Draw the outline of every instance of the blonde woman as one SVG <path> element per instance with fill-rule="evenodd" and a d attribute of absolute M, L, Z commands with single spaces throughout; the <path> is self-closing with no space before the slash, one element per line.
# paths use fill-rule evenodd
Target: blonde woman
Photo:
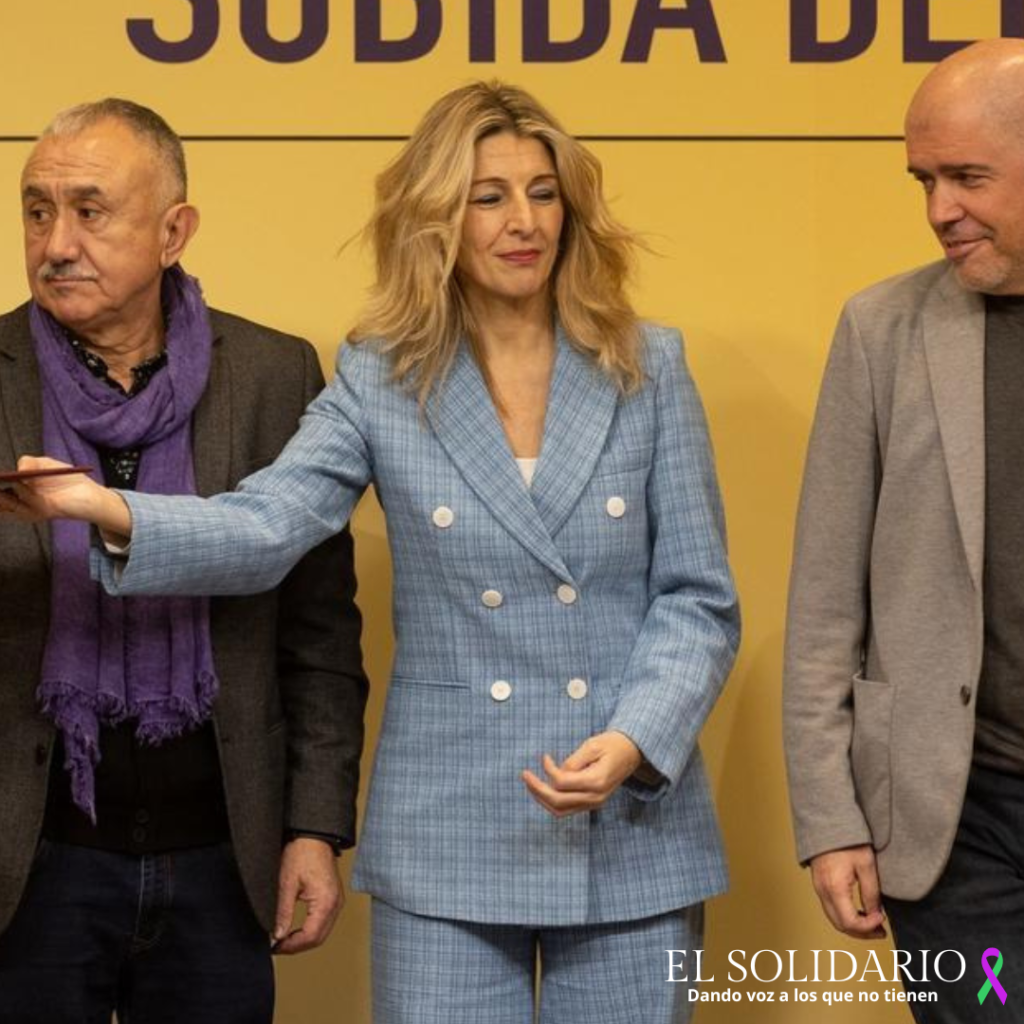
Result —
<path fill-rule="evenodd" d="M 668 983 L 667 951 L 701 947 L 703 900 L 725 889 L 727 876 L 696 739 L 732 664 L 739 630 L 716 481 L 700 402 L 685 368 L 678 332 L 639 322 L 624 293 L 633 239 L 611 216 L 602 196 L 600 166 L 530 95 L 505 85 L 477 83 L 450 93 L 431 108 L 405 148 L 380 177 L 369 234 L 376 250 L 377 284 L 329 388 L 310 406 L 300 431 L 275 465 L 246 480 L 238 492 L 207 501 L 105 491 L 79 478 L 41 480 L 0 505 L 11 516 L 79 516 L 132 543 L 127 561 L 107 556 L 100 569 L 112 593 L 241 593 L 270 588 L 309 547 L 341 528 L 371 481 L 385 510 L 394 569 L 395 660 L 353 884 L 373 896 L 374 1011 L 376 1024 L 528 1024 L 538 990 L 544 1024 L 671 1024 L 689 1019 L 688 982 Z"/>

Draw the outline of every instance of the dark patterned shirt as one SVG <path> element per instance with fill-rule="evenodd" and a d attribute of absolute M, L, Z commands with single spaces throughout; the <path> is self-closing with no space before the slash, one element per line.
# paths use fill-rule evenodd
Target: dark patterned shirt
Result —
<path fill-rule="evenodd" d="M 166 349 L 130 369 L 133 379 L 132 386 L 127 390 L 117 381 L 110 376 L 108 364 L 102 357 L 88 349 L 79 338 L 69 332 L 65 332 L 65 336 L 78 358 L 94 376 L 122 394 L 132 397 L 141 392 L 149 383 L 155 374 L 168 363 Z"/>
<path fill-rule="evenodd" d="M 77 357 L 93 376 L 123 395 L 133 397 L 143 391 L 158 372 L 166 366 L 168 361 L 166 349 L 131 368 L 133 382 L 128 391 L 110 375 L 108 364 L 101 356 L 91 351 L 72 333 L 65 331 L 65 336 Z M 135 447 L 121 450 L 101 449 L 99 453 L 105 477 L 109 485 L 126 489 L 135 489 L 141 450 Z"/>

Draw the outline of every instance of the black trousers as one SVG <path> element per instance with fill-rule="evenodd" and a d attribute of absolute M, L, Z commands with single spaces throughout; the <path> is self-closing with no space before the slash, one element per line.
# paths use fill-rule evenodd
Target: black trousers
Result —
<path fill-rule="evenodd" d="M 949 862 L 935 887 L 924 899 L 914 902 L 883 898 L 898 948 L 913 951 L 911 978 L 904 971 L 904 987 L 909 994 L 935 992 L 936 1001 L 909 1003 L 918 1024 L 1024 1024 L 1024 779 L 974 767 L 970 777 L 963 813 Z M 921 954 L 925 949 L 931 967 L 942 950 L 956 950 L 963 956 L 966 968 L 961 981 L 944 982 L 930 969 L 928 982 L 921 980 Z M 981 959 L 989 949 L 998 949 L 1004 961 L 996 979 L 1007 995 L 1004 1006 L 996 989 L 981 992 L 988 978 Z M 954 955 L 944 954 L 938 966 L 942 976 L 954 979 L 962 966 Z M 990 971 L 995 971 L 997 957 L 991 953 L 986 960 Z"/>
<path fill-rule="evenodd" d="M 228 843 L 157 855 L 124 855 L 42 840 L 25 895 L 9 928 L 0 937 L 0 1021 L 4 1024 L 109 1024 L 115 1010 L 119 1024 L 270 1024 L 273 1015 L 274 983 L 268 935 L 259 927 L 244 890 Z"/>

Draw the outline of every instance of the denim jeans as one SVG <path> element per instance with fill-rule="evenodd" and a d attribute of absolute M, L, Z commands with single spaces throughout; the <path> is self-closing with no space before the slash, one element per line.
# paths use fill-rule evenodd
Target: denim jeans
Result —
<path fill-rule="evenodd" d="M 914 982 L 904 977 L 905 990 L 912 993 L 935 992 L 937 1001 L 908 1004 L 918 1024 L 1024 1024 L 1024 779 L 976 768 L 971 773 L 964 806 L 951 856 L 936 886 L 921 901 L 883 900 L 899 949 L 915 951 L 911 964 L 921 965 L 920 950 L 929 950 L 929 966 L 943 950 L 958 950 L 967 965 L 961 981 L 945 983 L 929 972 L 929 982 L 922 981 L 919 967 Z M 982 965 L 982 954 L 989 948 L 999 949 L 1004 961 L 997 979 L 1008 995 L 1005 1007 L 994 990 L 980 1004 L 978 997 L 987 977 Z M 938 968 L 944 977 L 957 977 L 961 965 L 953 955 L 943 955 Z M 997 965 L 994 954 L 987 959 L 991 970 Z"/>
<path fill-rule="evenodd" d="M 9 928 L 0 937 L 0 1022 L 11 1024 L 109 1024 L 115 1010 L 120 1024 L 270 1024 L 273 1015 L 274 983 L 268 936 L 259 926 L 244 891 L 229 844 L 151 855 L 124 855 L 42 840 L 23 899 Z"/>

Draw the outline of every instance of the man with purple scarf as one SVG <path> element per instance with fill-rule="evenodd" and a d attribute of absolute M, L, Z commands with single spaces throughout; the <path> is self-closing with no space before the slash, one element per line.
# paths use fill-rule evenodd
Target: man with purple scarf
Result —
<path fill-rule="evenodd" d="M 37 526 L 7 520 L 0 524 L 0 899 L 0 1020 L 67 1024 L 118 1017 L 133 1024 L 270 1022 L 273 1011 L 272 939 L 280 952 L 298 952 L 325 939 L 343 902 L 334 855 L 352 843 L 365 696 L 350 537 L 345 534 L 310 553 L 275 592 L 247 598 L 110 598 L 89 578 L 89 529 L 73 521 Z M 278 454 L 324 380 L 309 344 L 207 307 L 198 284 L 178 263 L 199 222 L 188 200 L 182 143 L 158 114 L 125 100 L 104 100 L 59 114 L 32 150 L 21 179 L 26 259 L 32 301 L 0 318 L 0 469 L 22 451 L 45 450 L 118 487 L 163 494 L 208 494 L 223 491 Z M 307 905 L 305 922 L 291 929 L 297 901 Z"/>

